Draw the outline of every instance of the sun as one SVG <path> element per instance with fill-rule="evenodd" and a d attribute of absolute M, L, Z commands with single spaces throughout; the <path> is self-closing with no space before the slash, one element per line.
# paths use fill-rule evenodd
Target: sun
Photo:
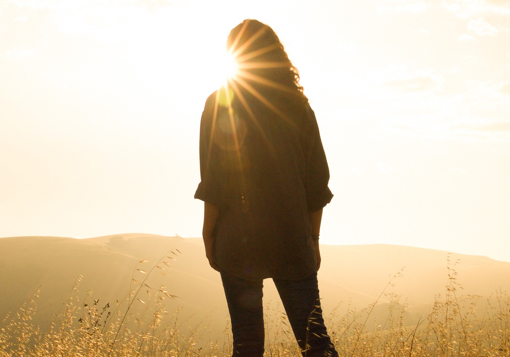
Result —
<path fill-rule="evenodd" d="M 231 79 L 236 77 L 237 73 L 238 73 L 239 67 L 235 57 L 232 53 L 226 53 L 222 61 L 222 66 L 221 71 L 225 80 Z"/>

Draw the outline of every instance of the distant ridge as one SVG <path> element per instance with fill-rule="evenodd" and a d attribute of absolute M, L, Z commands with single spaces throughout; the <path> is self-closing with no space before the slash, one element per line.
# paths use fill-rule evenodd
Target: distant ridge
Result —
<path fill-rule="evenodd" d="M 0 299 L 0 320 L 9 312 L 14 312 L 39 289 L 38 312 L 34 319 L 45 330 L 67 300 L 78 277 L 82 276 L 79 288 L 80 299 L 98 299 L 106 304 L 121 300 L 128 292 L 133 277 L 138 275 L 136 269 L 142 267 L 147 271 L 166 254 L 171 255 L 164 277 L 158 270 L 150 278 L 153 285 L 165 285 L 168 292 L 179 297 L 169 302 L 169 310 L 182 306 L 182 317 L 201 322 L 208 315 L 213 328 L 223 329 L 228 316 L 219 274 L 209 268 L 200 239 L 164 236 L 139 233 L 125 233 L 85 239 L 33 236 L 0 238 L 0 281 L 2 288 Z M 437 295 L 445 293 L 445 287 L 448 282 L 448 265 L 455 274 L 456 282 L 463 287 L 462 293 L 488 297 L 497 290 L 510 291 L 510 263 L 498 261 L 481 256 L 471 256 L 428 249 L 391 245 L 335 246 L 322 245 L 321 250 L 323 262 L 319 275 L 322 302 L 326 315 L 339 305 L 337 314 L 350 308 L 361 309 L 376 301 L 384 289 L 397 295 L 407 302 L 410 316 L 408 322 L 413 324 L 413 315 L 427 314 Z M 264 301 L 280 303 L 275 288 L 270 280 L 265 280 Z M 390 302 L 390 297 L 382 295 L 378 303 L 381 307 Z M 394 287 L 388 287 L 390 280 Z M 142 259 L 150 262 L 139 263 Z"/>

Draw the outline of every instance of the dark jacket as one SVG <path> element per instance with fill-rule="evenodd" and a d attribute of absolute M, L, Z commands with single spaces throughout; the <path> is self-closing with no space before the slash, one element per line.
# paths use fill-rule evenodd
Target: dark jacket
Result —
<path fill-rule="evenodd" d="M 302 279 L 316 272 L 316 261 L 311 232 L 310 213 L 324 207 L 334 197 L 328 187 L 329 171 L 315 116 L 309 104 L 269 107 L 253 96 L 244 93 L 242 100 L 233 95 L 229 96 L 223 91 L 213 93 L 207 100 L 201 121 L 200 138 L 200 158 L 201 180 L 194 197 L 212 203 L 220 209 L 213 236 L 213 259 L 220 268 L 230 274 L 246 279 L 272 278 L 294 280 Z M 248 110 L 242 102 L 249 104 Z"/>

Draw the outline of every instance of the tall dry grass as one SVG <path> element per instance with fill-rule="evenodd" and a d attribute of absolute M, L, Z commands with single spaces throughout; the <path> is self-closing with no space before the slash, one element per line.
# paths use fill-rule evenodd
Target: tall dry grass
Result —
<path fill-rule="evenodd" d="M 168 301 L 176 298 L 163 287 L 149 286 L 148 277 L 158 271 L 164 275 L 171 259 L 179 254 L 172 251 L 146 272 L 142 267 L 148 263 L 142 260 L 134 272 L 131 289 L 123 300 L 113 303 L 106 303 L 88 298 L 81 300 L 78 293 L 79 281 L 74 287 L 69 299 L 47 333 L 41 334 L 39 328 L 30 322 L 36 311 L 37 294 L 16 313 L 6 317 L 0 330 L 0 357 L 23 356 L 53 357 L 140 356 L 231 356 L 230 328 L 227 322 L 221 338 L 212 338 L 206 321 L 193 326 L 179 318 L 179 310 L 168 311 Z M 374 303 L 362 310 L 349 309 L 346 314 L 340 315 L 335 311 L 326 317 L 330 334 L 340 355 L 349 357 L 384 356 L 510 356 L 510 297 L 507 292 L 497 291 L 491 297 L 483 299 L 479 296 L 459 294 L 462 288 L 458 282 L 456 268 L 458 262 L 452 262 L 448 257 L 447 282 L 443 295 L 437 295 L 427 316 L 422 316 L 413 326 L 405 323 L 408 313 L 407 304 L 403 298 L 387 292 L 402 273 L 397 273 Z M 269 303 L 265 309 L 267 356 L 300 356 L 299 351 L 286 316 L 279 304 Z M 374 318 L 373 313 L 382 295 L 391 296 L 391 301 L 383 318 Z"/>

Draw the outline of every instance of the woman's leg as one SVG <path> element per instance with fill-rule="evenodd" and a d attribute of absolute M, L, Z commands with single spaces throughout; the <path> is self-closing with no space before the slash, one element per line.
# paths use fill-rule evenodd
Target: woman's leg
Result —
<path fill-rule="evenodd" d="M 302 351 L 302 355 L 307 357 L 318 356 L 330 356 L 334 357 L 338 356 L 334 346 L 331 341 L 324 323 L 320 302 L 317 278 L 317 274 L 315 274 L 305 279 L 296 281 L 286 280 L 274 280 L 291 325 L 295 336 Z"/>
<path fill-rule="evenodd" d="M 264 352 L 264 328 L 262 299 L 263 295 L 263 285 L 262 280 L 254 281 L 245 280 L 222 272 L 221 276 L 231 319 L 233 338 L 233 356 L 250 357 L 262 357 Z"/>

